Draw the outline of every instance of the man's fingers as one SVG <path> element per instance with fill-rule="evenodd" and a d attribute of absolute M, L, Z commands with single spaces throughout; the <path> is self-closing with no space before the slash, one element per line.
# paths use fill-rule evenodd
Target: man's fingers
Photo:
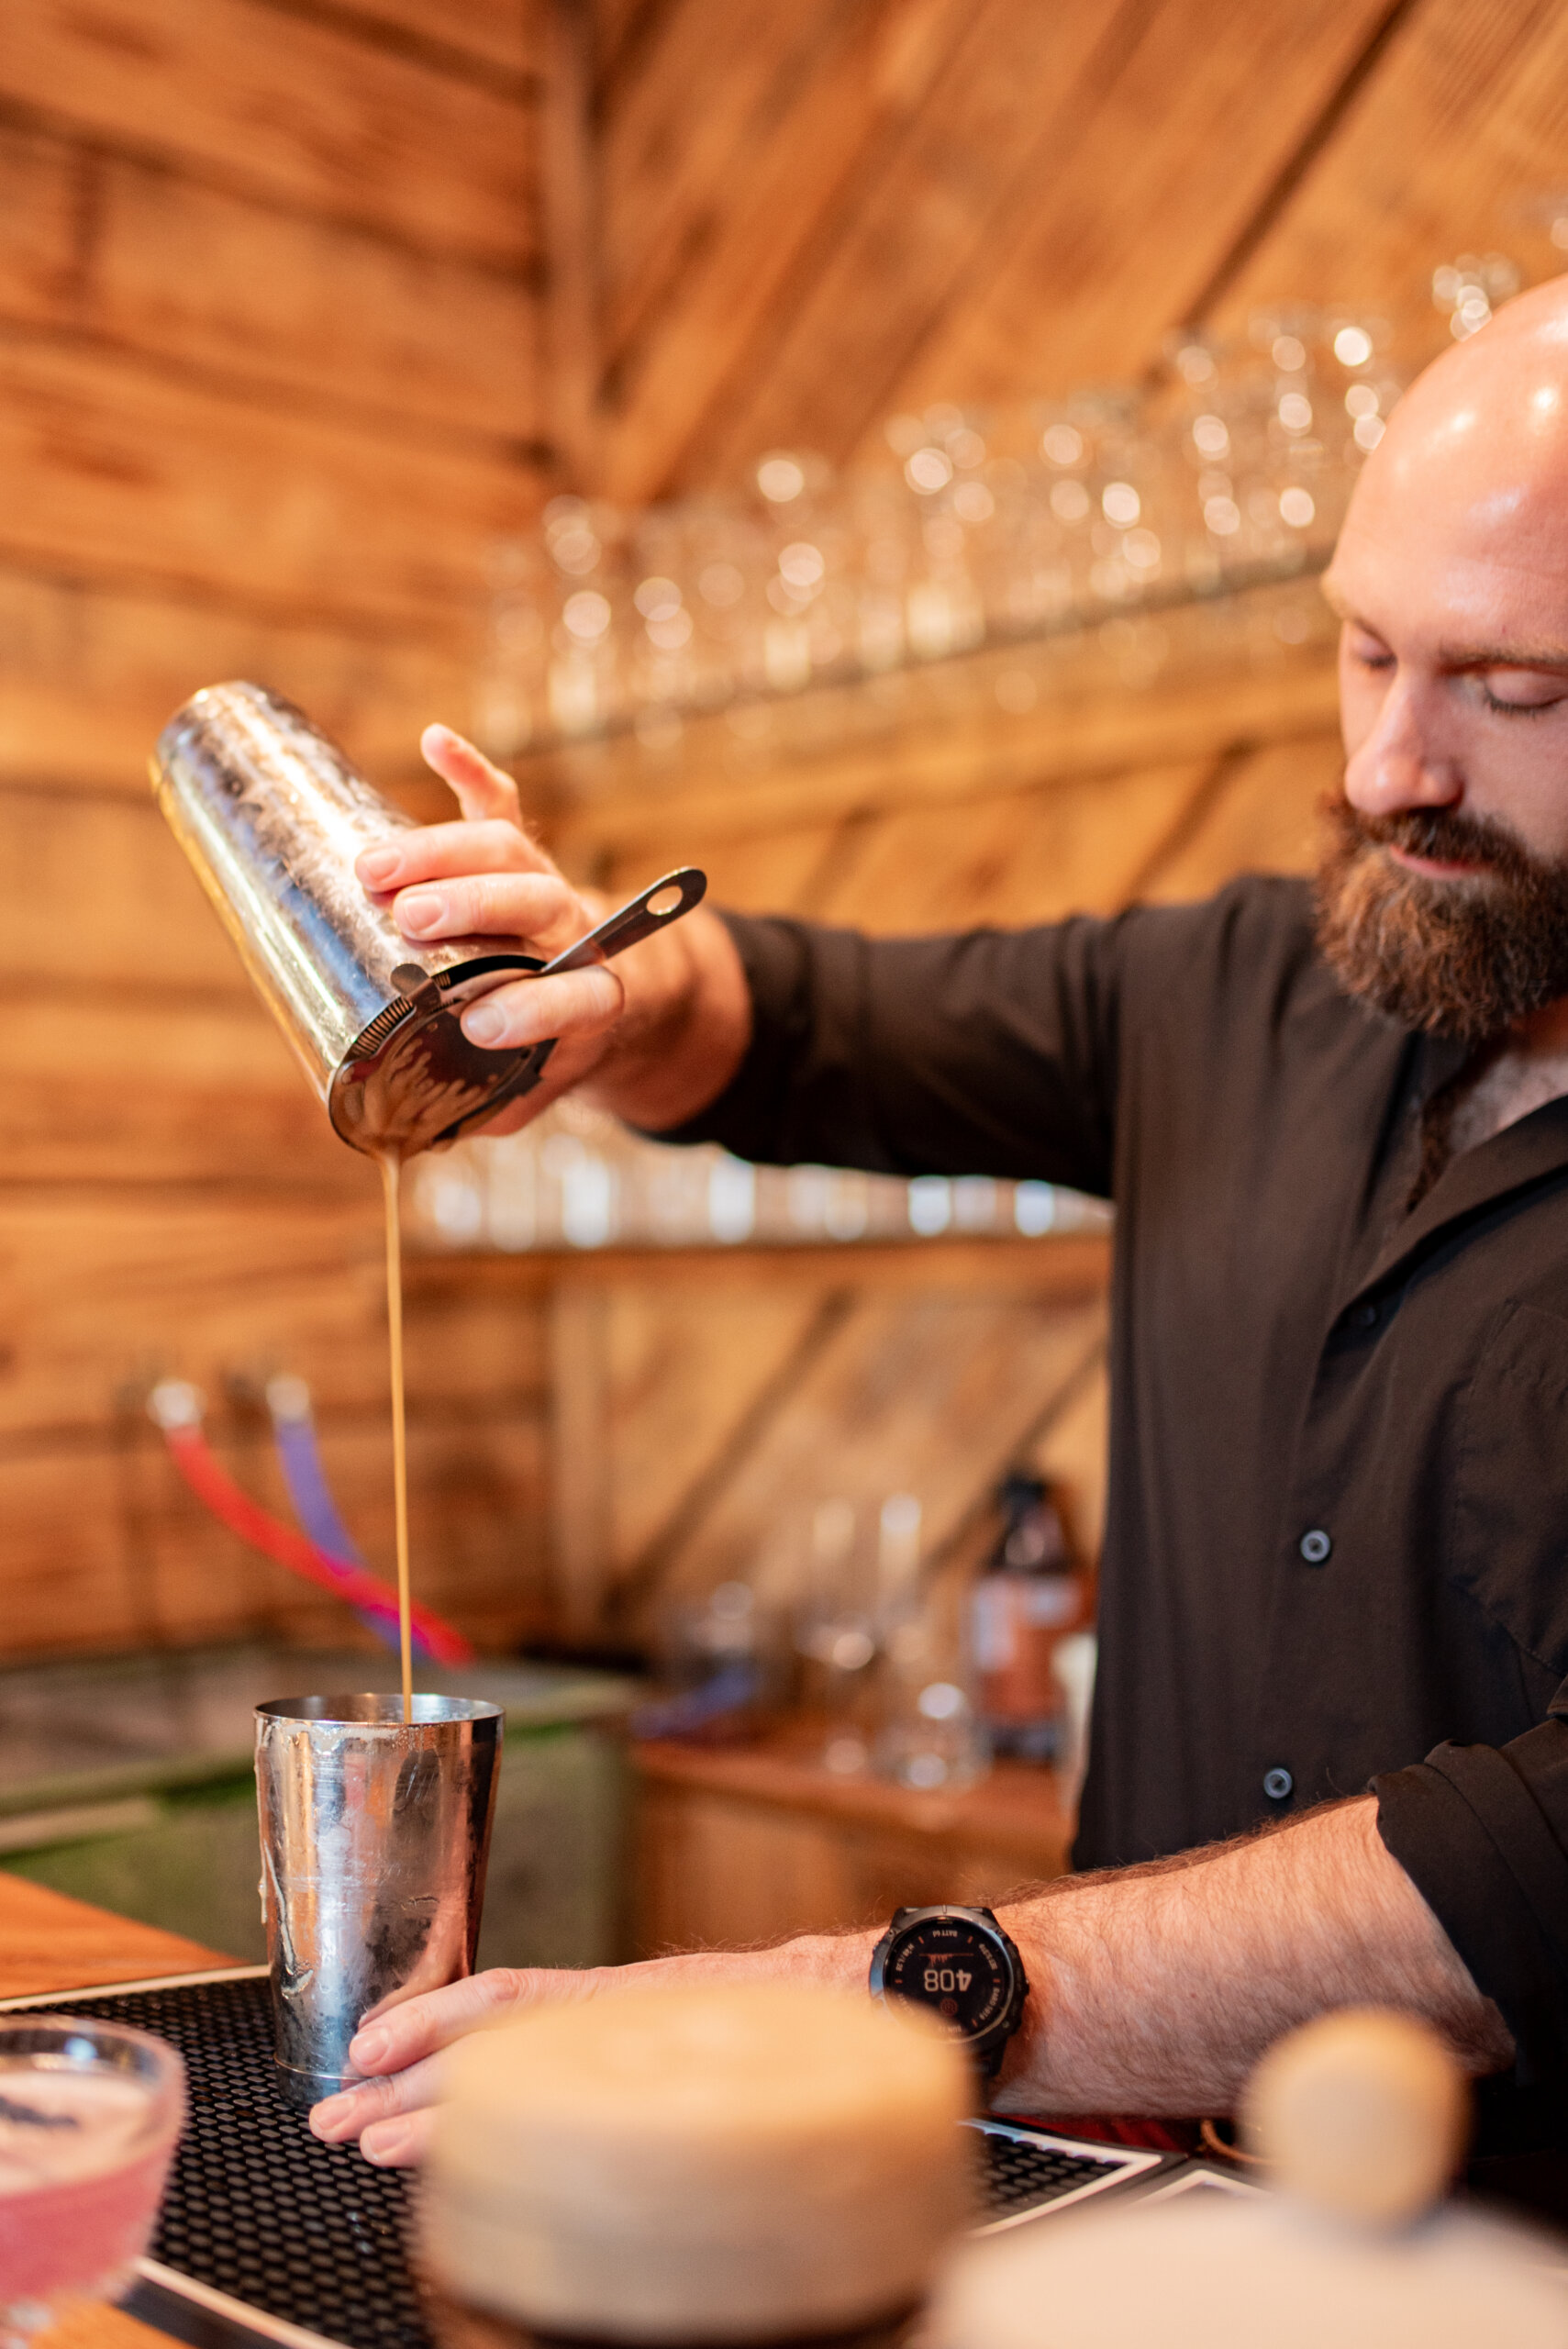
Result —
<path fill-rule="evenodd" d="M 358 2078 L 314 2108 L 308 2119 L 313 2134 L 330 2144 L 358 2141 L 366 2158 L 378 2165 L 396 2166 L 419 2161 L 428 2143 L 433 2106 L 444 2090 L 443 2050 L 468 2033 L 539 2006 L 631 1990 L 650 1982 L 746 1980 L 778 1973 L 862 1985 L 870 1935 L 798 1942 L 773 1952 L 740 1954 L 705 1953 L 622 1966 L 578 1971 L 495 1968 L 445 1987 L 370 2010 L 350 2045 L 350 2059 Z"/>
<path fill-rule="evenodd" d="M 366 2160 L 378 2166 L 395 2167 L 417 2165 L 424 2161 L 433 2130 L 435 2114 L 428 2110 L 374 2124 L 365 2131 L 360 2140 L 360 2151 Z"/>
<path fill-rule="evenodd" d="M 610 966 L 597 965 L 540 981 L 524 979 L 491 991 L 462 1014 L 462 1030 L 471 1041 L 487 1050 L 512 1050 L 550 1038 L 579 1041 L 598 1034 L 618 1018 L 625 998 L 621 981 Z"/>
<path fill-rule="evenodd" d="M 368 2076 L 401 2074 L 476 2028 L 506 2019 L 509 2013 L 529 2005 L 591 1996 L 596 1980 L 595 1971 L 492 1968 L 456 1983 L 370 2010 L 350 2044 L 350 2059 L 355 2072 Z"/>
<path fill-rule="evenodd" d="M 521 828 L 520 806 L 516 783 L 454 730 L 438 723 L 425 728 L 419 746 L 428 766 L 452 787 L 465 818 L 473 820 L 500 817 Z"/>
<path fill-rule="evenodd" d="M 473 935 L 524 939 L 543 949 L 547 959 L 584 934 L 585 926 L 577 896 L 559 877 L 544 873 L 470 873 L 459 877 L 420 882 L 400 891 L 392 903 L 392 916 L 405 936 L 418 942 Z"/>
<path fill-rule="evenodd" d="M 383 896 L 417 882 L 473 874 L 510 872 L 554 875 L 557 871 L 550 860 L 526 834 L 502 818 L 473 822 L 458 821 L 410 829 L 360 853 L 355 862 L 355 873 L 364 886 Z"/>
<path fill-rule="evenodd" d="M 434 2102 L 439 2091 L 439 2057 L 431 2055 L 392 2075 L 357 2082 L 312 2107 L 308 2121 L 313 2133 L 326 2143 L 346 2143 L 361 2137 L 366 2128 L 423 2109 Z"/>

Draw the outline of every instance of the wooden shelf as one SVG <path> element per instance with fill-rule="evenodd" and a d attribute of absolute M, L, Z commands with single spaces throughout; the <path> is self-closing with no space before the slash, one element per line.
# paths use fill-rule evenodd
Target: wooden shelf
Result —
<path fill-rule="evenodd" d="M 664 1741 L 638 1742 L 632 1751 L 642 1779 L 861 1826 L 875 1826 L 931 1839 L 960 1840 L 1011 1852 L 1046 1874 L 1061 1873 L 1063 1847 L 1073 1825 L 1053 1771 L 1010 1762 L 999 1762 L 982 1781 L 960 1791 L 918 1791 L 868 1775 L 835 1775 L 819 1761 L 820 1735 L 790 1731 L 756 1745 L 717 1747 Z"/>
<path fill-rule="evenodd" d="M 1108 1285 L 1112 1245 L 1109 1234 L 1080 1233 L 1038 1239 L 984 1238 L 840 1244 L 529 1252 L 411 1251 L 406 1264 L 409 1286 L 429 1293 L 450 1282 L 468 1286 L 481 1271 L 486 1285 L 534 1295 L 566 1286 L 604 1288 L 638 1285 L 691 1289 L 777 1283 L 782 1277 L 844 1288 L 899 1292 L 950 1289 L 999 1290 L 1052 1300 L 1086 1298 Z"/>
<path fill-rule="evenodd" d="M 840 1930 L 885 1921 L 895 1907 L 947 1900 L 990 1905 L 1025 1883 L 1064 1874 L 1075 1821 L 1053 1772 L 1005 1762 L 964 1791 L 921 1793 L 867 1776 L 840 1776 L 823 1766 L 821 1729 L 794 1725 L 751 1745 L 723 1747 L 648 1741 L 632 1748 L 640 1791 L 637 1942 L 640 1953 L 695 1946 L 746 1946 L 802 1932 Z"/>

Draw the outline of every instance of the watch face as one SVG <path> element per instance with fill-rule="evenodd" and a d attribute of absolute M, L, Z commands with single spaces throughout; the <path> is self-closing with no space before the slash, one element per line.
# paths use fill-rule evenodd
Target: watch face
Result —
<path fill-rule="evenodd" d="M 963 1918 L 934 1917 L 917 1920 L 895 1933 L 884 1967 L 883 1992 L 921 2004 L 949 2021 L 968 2040 L 982 2038 L 1006 2016 L 1014 1975 L 1006 1953 L 983 1925 Z"/>

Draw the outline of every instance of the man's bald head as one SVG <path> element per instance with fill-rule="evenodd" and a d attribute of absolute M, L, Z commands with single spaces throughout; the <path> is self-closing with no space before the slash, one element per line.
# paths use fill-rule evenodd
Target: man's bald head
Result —
<path fill-rule="evenodd" d="M 1390 540 L 1436 563 L 1443 603 L 1456 626 L 1492 627 L 1504 614 L 1559 631 L 1550 640 L 1568 642 L 1568 278 L 1559 278 L 1511 302 L 1480 333 L 1455 345 L 1427 369 L 1399 403 L 1357 486 L 1331 575 L 1338 584 L 1347 564 L 1375 555 Z"/>

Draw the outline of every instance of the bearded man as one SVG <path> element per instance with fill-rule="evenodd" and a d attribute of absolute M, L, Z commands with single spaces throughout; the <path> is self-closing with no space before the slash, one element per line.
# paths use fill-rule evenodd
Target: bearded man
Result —
<path fill-rule="evenodd" d="M 1419 379 L 1363 471 L 1326 587 L 1340 617 L 1345 778 L 1316 884 L 1247 878 L 1207 903 L 1010 932 L 882 942 L 792 922 L 700 915 L 611 965 L 489 996 L 463 1023 L 486 1046 L 562 1036 L 551 1074 L 647 1130 L 771 1161 L 1053 1180 L 1116 1199 L 1111 1497 L 1102 1575 L 1101 1665 L 1075 1876 L 1002 1912 L 1033 1985 L 995 2093 L 1011 2110 L 1191 2114 L 1229 2109 L 1256 2054 L 1284 2028 L 1329 2006 L 1377 1999 L 1433 2021 L 1478 2077 L 1492 2144 L 1562 2142 L 1568 2107 L 1568 280 L 1525 296 Z M 361 861 L 414 941 L 479 930 L 523 933 L 552 954 L 595 918 L 521 832 L 511 785 L 439 729 L 426 742 L 467 818 Z M 317 2109 L 317 2132 L 394 2162 L 417 2151 L 433 2049 L 506 2005 L 673 1974 L 789 1972 L 864 1983 L 873 1933 L 580 1976 L 496 1973 L 404 2005 L 363 2030 L 352 2054 L 370 2080 Z"/>

